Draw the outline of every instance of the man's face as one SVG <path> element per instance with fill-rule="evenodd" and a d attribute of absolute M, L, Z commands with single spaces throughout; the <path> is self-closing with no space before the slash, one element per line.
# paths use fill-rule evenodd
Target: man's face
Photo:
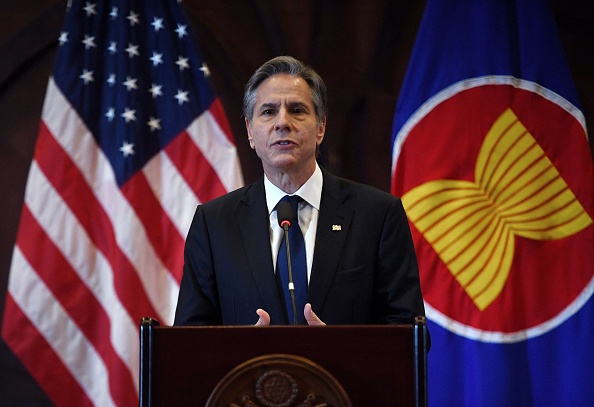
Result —
<path fill-rule="evenodd" d="M 317 122 L 315 111 L 309 86 L 302 78 L 285 74 L 278 74 L 267 79 L 261 83 L 257 90 L 253 116 L 250 122 L 246 117 L 246 126 L 250 145 L 262 161 L 265 173 L 270 175 L 277 172 L 290 173 L 314 172 L 315 164 L 316 146 L 322 142 L 325 130 L 325 117 L 322 123 Z"/>

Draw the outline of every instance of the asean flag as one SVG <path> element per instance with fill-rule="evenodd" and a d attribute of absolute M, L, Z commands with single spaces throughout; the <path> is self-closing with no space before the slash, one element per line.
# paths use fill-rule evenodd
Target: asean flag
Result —
<path fill-rule="evenodd" d="M 557 33 L 549 3 L 535 0 L 500 1 L 428 0 L 396 111 L 393 132 L 392 193 L 402 197 L 409 220 L 417 253 L 432 342 L 428 363 L 429 403 L 434 406 L 585 406 L 594 404 L 594 224 L 594 169 L 584 118 Z"/>

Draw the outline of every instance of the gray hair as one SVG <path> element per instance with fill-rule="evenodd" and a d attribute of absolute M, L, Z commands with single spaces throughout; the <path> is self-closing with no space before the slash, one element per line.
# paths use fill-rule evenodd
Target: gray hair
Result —
<path fill-rule="evenodd" d="M 250 122 L 253 117 L 257 90 L 263 81 L 277 74 L 286 74 L 302 78 L 309 86 L 311 90 L 312 100 L 314 106 L 317 122 L 321 123 L 328 114 L 326 85 L 320 76 L 310 67 L 298 60 L 290 56 L 279 56 L 268 61 L 256 70 L 246 85 L 243 101 L 243 114 Z"/>

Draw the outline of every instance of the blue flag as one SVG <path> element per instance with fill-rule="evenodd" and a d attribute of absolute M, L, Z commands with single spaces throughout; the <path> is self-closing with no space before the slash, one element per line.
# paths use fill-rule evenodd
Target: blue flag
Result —
<path fill-rule="evenodd" d="M 396 111 L 393 130 L 392 193 L 402 197 L 409 219 L 417 253 L 432 342 L 428 363 L 429 403 L 434 406 L 588 406 L 594 399 L 594 300 L 594 169 L 584 118 L 557 33 L 550 5 L 546 1 L 520 0 L 512 1 L 428 0 Z"/>

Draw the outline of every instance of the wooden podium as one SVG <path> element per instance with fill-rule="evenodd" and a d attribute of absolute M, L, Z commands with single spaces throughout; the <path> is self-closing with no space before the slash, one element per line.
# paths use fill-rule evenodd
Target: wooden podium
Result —
<path fill-rule="evenodd" d="M 419 316 L 413 325 L 330 326 L 323 327 L 291 326 L 249 327 L 228 326 L 220 327 L 177 327 L 161 326 L 153 319 L 143 318 L 140 328 L 140 407 L 205 406 L 209 407 L 310 406 L 407 406 L 423 407 L 427 405 L 426 373 L 427 331 L 424 318 Z"/>

